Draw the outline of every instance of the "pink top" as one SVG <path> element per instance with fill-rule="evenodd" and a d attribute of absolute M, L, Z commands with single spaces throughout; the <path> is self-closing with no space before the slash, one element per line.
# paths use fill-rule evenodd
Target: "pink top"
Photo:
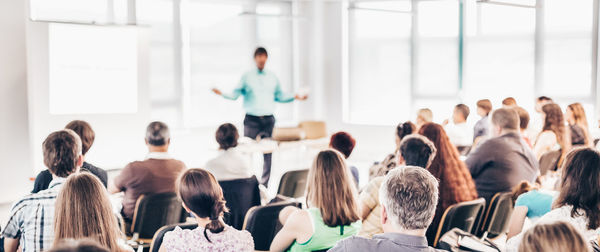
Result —
<path fill-rule="evenodd" d="M 226 225 L 224 230 L 220 233 L 214 234 L 209 231 L 206 233 L 211 241 L 210 243 L 204 236 L 204 227 L 199 227 L 192 230 L 188 229 L 184 230 L 179 227 L 177 227 L 172 231 L 166 233 L 163 239 L 162 245 L 167 251 L 172 252 L 205 251 L 209 251 L 228 252 L 232 251 L 237 252 L 254 251 L 254 243 L 251 235 L 247 230 L 240 231 Z"/>

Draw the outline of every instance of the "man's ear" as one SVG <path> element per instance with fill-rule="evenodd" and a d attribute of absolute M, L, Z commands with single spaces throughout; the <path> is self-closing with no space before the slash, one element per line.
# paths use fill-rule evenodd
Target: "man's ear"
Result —
<path fill-rule="evenodd" d="M 381 206 L 381 214 L 380 212 L 381 218 L 381 224 L 384 225 L 388 222 L 387 212 L 384 206 L 382 204 Z"/>
<path fill-rule="evenodd" d="M 398 165 L 401 166 L 405 164 L 405 159 L 403 157 L 401 153 L 399 153 L 398 158 Z"/>
<path fill-rule="evenodd" d="M 84 159 L 83 155 L 80 154 L 78 157 L 77 163 L 77 167 L 82 167 L 83 165 Z"/>

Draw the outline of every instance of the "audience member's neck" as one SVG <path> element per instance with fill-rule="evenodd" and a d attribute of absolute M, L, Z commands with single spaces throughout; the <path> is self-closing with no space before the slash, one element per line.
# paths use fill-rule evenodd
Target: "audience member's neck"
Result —
<path fill-rule="evenodd" d="M 168 152 L 168 145 L 157 146 L 149 145 L 148 144 L 149 152 Z"/>
<path fill-rule="evenodd" d="M 205 218 L 195 217 L 196 221 L 198 225 L 198 226 L 203 228 L 207 226 L 206 225 L 210 223 L 212 221 L 207 217 Z M 196 216 L 195 213 L 194 216 Z M 221 222 L 223 221 L 221 220 L 220 220 Z"/>
<path fill-rule="evenodd" d="M 465 119 L 462 119 L 454 121 L 454 123 L 455 125 L 460 124 L 466 123 L 466 120 Z"/>
<path fill-rule="evenodd" d="M 520 130 L 506 129 L 502 129 L 501 133 L 500 131 L 500 136 L 502 136 L 508 134 L 519 134 L 520 136 Z"/>
<path fill-rule="evenodd" d="M 385 227 L 384 225 L 383 229 L 384 233 L 395 233 L 413 236 L 424 237 L 426 234 L 426 230 L 428 229 L 422 229 L 410 230 L 399 228 L 389 227 Z"/>

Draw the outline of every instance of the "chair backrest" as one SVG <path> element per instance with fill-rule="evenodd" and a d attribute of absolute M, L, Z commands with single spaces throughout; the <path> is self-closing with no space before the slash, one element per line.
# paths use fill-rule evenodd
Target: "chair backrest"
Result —
<path fill-rule="evenodd" d="M 305 194 L 307 182 L 308 169 L 299 170 L 289 171 L 283 174 L 280 181 L 277 194 L 292 198 L 298 198 L 304 196 Z"/>
<path fill-rule="evenodd" d="M 540 176 L 541 175 L 545 175 L 548 171 L 552 171 L 557 169 L 557 166 L 562 153 L 559 149 L 554 151 L 550 151 L 542 155 L 539 161 Z"/>
<path fill-rule="evenodd" d="M 224 197 L 226 201 L 226 205 L 229 210 L 229 212 L 224 215 L 224 221 L 229 225 L 239 230 L 243 227 L 244 218 L 247 212 L 251 207 L 260 205 L 261 203 L 258 179 L 254 176 L 250 177 L 252 178 L 223 181 L 218 181 L 223 191 Z"/>
<path fill-rule="evenodd" d="M 139 238 L 149 239 L 153 237 L 154 233 L 163 226 L 181 222 L 184 211 L 180 200 L 179 200 L 175 192 L 164 193 L 141 195 L 137 200 L 130 232 Z"/>
<path fill-rule="evenodd" d="M 254 240 L 255 250 L 262 251 L 268 251 L 270 248 L 270 244 L 277 233 L 282 228 L 282 224 L 279 221 L 279 214 L 282 209 L 288 206 L 300 207 L 300 203 L 292 201 L 290 202 L 281 202 L 259 207 L 254 207 L 249 210 L 244 221 L 243 229 L 250 232 Z"/>
<path fill-rule="evenodd" d="M 304 121 L 299 123 L 299 128 L 303 129 L 305 136 L 306 139 L 317 139 L 327 137 L 326 123 L 323 121 Z"/>
<path fill-rule="evenodd" d="M 496 193 L 491 199 L 486 211 L 481 227 L 479 235 L 482 236 L 486 236 L 494 237 L 506 233 L 508 230 L 508 226 L 513 209 L 512 192 L 507 192 L 503 193 Z"/>
<path fill-rule="evenodd" d="M 452 205 L 445 210 L 440 221 L 436 234 L 435 238 L 433 242 L 434 247 L 436 246 L 441 236 L 453 228 L 458 228 L 466 232 L 471 232 L 477 219 L 480 212 L 485 206 L 485 198 L 478 198 L 478 199 L 470 201 L 460 203 Z"/>
<path fill-rule="evenodd" d="M 199 226 L 195 223 L 180 223 L 176 224 L 173 224 L 164 226 L 159 229 L 154 235 L 151 243 L 150 250 L 152 252 L 158 252 L 163 241 L 164 236 L 167 232 L 172 231 L 178 226 L 182 229 L 194 229 L 198 227 Z"/>

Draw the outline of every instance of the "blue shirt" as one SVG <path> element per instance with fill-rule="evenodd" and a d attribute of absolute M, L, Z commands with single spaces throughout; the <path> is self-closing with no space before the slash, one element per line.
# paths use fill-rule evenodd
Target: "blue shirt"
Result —
<path fill-rule="evenodd" d="M 223 97 L 227 99 L 236 100 L 240 95 L 244 95 L 244 108 L 247 114 L 255 116 L 262 116 L 273 115 L 276 102 L 282 103 L 286 103 L 294 101 L 294 95 L 284 93 L 281 88 L 278 78 L 271 72 L 263 69 L 262 71 L 256 69 L 247 72 L 243 75 L 238 85 L 231 93 L 227 94 L 223 93 Z"/>
<path fill-rule="evenodd" d="M 515 202 L 515 206 L 525 206 L 528 208 L 527 215 L 528 218 L 535 218 L 540 217 L 547 213 L 551 211 L 552 204 L 554 196 L 547 193 L 541 192 L 537 190 L 533 190 L 519 196 Z"/>
<path fill-rule="evenodd" d="M 474 126 L 474 131 L 473 140 L 474 140 L 478 137 L 483 137 L 488 136 L 489 132 L 490 132 L 490 128 L 488 116 L 486 116 L 477 121 L 476 124 Z"/>

